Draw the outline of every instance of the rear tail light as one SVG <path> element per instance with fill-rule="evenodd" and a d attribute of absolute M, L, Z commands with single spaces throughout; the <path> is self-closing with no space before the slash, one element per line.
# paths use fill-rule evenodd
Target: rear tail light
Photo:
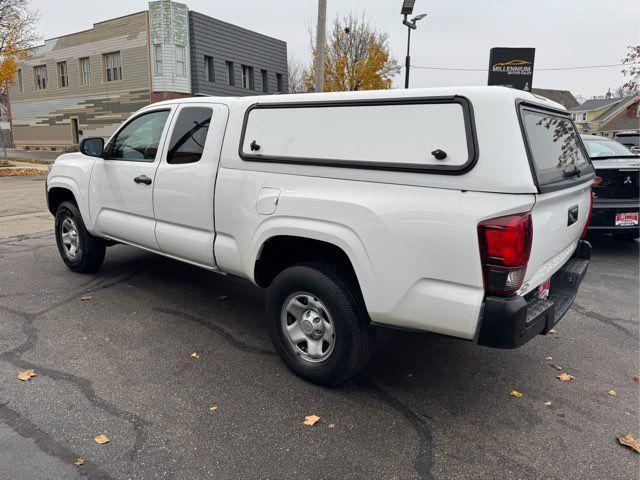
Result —
<path fill-rule="evenodd" d="M 587 219 L 580 238 L 584 238 L 586 236 L 591 217 L 592 215 L 594 199 L 595 195 L 592 189 L 590 189 L 589 194 L 589 209 L 587 213 Z M 598 178 L 600 177 L 596 177 L 596 179 Z"/>
<path fill-rule="evenodd" d="M 532 226 L 532 219 L 530 213 L 526 212 L 482 221 L 478 225 L 478 233 L 485 288 L 487 293 L 506 294 L 515 293 L 522 285 L 530 255 L 533 231 Z"/>
<path fill-rule="evenodd" d="M 597 176 L 596 176 L 593 182 L 593 185 L 596 186 L 600 185 L 602 182 L 602 178 Z"/>

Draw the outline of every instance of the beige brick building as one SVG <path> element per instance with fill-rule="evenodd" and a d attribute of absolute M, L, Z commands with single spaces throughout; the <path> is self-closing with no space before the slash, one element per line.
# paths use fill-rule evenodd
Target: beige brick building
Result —
<path fill-rule="evenodd" d="M 150 68 L 147 11 L 94 24 L 93 29 L 48 40 L 26 60 L 21 62 L 9 91 L 13 139 L 15 147 L 56 146 L 70 146 L 78 143 L 80 136 L 109 136 L 119 124 L 134 111 L 149 103 L 150 85 Z"/>

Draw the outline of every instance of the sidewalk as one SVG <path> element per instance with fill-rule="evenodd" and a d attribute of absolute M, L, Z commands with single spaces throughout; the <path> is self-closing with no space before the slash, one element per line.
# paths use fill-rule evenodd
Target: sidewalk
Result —
<path fill-rule="evenodd" d="M 42 164 L 22 162 L 16 161 L 10 158 L 10 160 L 13 164 L 13 166 L 4 167 L 0 167 L 0 170 L 30 169 L 37 170 L 44 172 L 44 173 L 48 172 L 49 166 L 48 164 Z"/>
<path fill-rule="evenodd" d="M 42 161 L 48 161 L 53 162 L 62 152 L 34 151 L 30 151 L 6 148 L 7 157 L 10 159 L 15 158 L 30 159 Z M 0 158 L 4 158 L 2 150 L 0 150 Z"/>

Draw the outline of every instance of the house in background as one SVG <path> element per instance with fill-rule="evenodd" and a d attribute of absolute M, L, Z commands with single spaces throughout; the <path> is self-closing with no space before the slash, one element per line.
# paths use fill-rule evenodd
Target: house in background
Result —
<path fill-rule="evenodd" d="M 604 98 L 598 98 L 590 99 L 581 104 L 570 109 L 569 110 L 578 128 L 581 133 L 599 135 L 613 138 L 616 133 L 622 131 L 638 130 L 640 127 L 640 121 L 638 105 L 640 101 L 640 94 L 631 95 L 618 98 L 613 98 L 609 92 Z"/>
<path fill-rule="evenodd" d="M 533 88 L 532 91 L 533 94 L 538 95 L 563 105 L 566 109 L 570 109 L 574 107 L 579 105 L 579 103 L 570 91 L 566 90 L 546 89 L 537 88 Z"/>
<path fill-rule="evenodd" d="M 92 29 L 47 40 L 43 45 L 35 48 L 27 59 L 19 62 L 9 96 L 13 143 L 19 148 L 62 150 L 76 148 L 82 138 L 93 136 L 108 138 L 126 118 L 139 109 L 156 101 L 195 95 L 252 95 L 287 91 L 287 47 L 285 42 L 223 22 L 202 14 L 189 11 L 185 4 L 167 0 L 149 1 L 149 10 L 93 24 Z"/>

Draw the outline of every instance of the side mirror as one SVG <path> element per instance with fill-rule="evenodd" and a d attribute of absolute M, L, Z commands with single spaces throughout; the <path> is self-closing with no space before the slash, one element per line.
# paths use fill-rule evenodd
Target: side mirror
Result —
<path fill-rule="evenodd" d="M 93 137 L 89 138 L 83 139 L 80 145 L 80 152 L 85 155 L 95 157 L 102 157 L 104 149 L 104 139 L 99 137 Z"/>

